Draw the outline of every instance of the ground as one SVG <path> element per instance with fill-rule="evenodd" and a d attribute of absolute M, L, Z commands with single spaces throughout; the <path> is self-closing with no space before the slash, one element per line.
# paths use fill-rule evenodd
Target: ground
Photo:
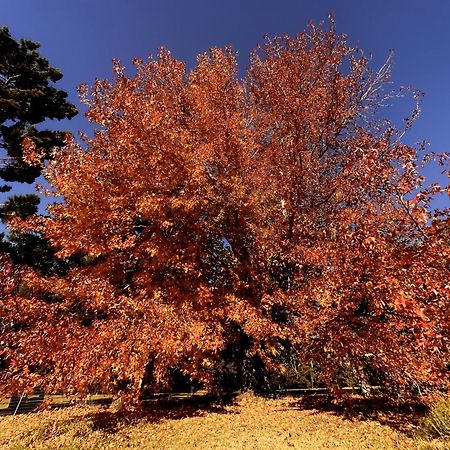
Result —
<path fill-rule="evenodd" d="M 110 410 L 96 406 L 79 406 L 15 416 L 0 417 L 0 449 L 9 449 L 179 449 L 325 449 L 450 449 L 450 443 L 439 441 L 430 442 L 417 436 L 416 423 L 420 412 L 413 408 L 374 407 L 361 400 L 354 400 L 352 405 L 335 404 L 328 401 L 302 401 L 297 398 L 287 398 L 272 400 L 260 398 L 245 394 L 229 404 L 203 405 L 188 404 L 152 405 L 145 415 L 124 418 Z"/>

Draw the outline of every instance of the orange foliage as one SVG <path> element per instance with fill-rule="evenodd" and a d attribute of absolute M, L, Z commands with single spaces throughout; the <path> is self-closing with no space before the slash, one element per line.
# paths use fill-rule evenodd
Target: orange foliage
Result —
<path fill-rule="evenodd" d="M 381 92 L 389 71 L 388 65 L 373 74 L 366 59 L 333 30 L 311 27 L 296 37 L 268 40 L 253 55 L 245 78 L 238 79 L 235 54 L 229 49 L 214 49 L 200 56 L 191 73 L 165 49 L 147 62 L 135 59 L 136 76 L 128 77 L 118 62 L 114 63 L 114 81 L 97 81 L 91 90 L 82 86 L 80 94 L 89 108 L 87 118 L 99 126 L 93 139 L 85 138 L 86 149 L 70 139 L 46 169 L 47 180 L 64 201 L 52 205 L 43 226 L 45 235 L 72 265 L 65 277 L 42 278 L 32 274 L 22 275 L 30 293 L 20 300 L 8 293 L 1 314 L 5 347 L 0 379 L 5 390 L 24 385 L 40 385 L 47 389 L 82 393 L 99 389 L 136 397 L 148 372 L 154 389 L 167 383 L 169 369 L 174 366 L 213 389 L 217 365 L 225 348 L 236 344 L 242 332 L 251 341 L 246 355 L 257 357 L 269 368 L 277 368 L 279 352 L 289 344 L 297 347 L 305 361 L 315 362 L 323 382 L 333 387 L 349 370 L 357 383 L 378 381 L 401 392 L 448 382 L 449 318 L 449 249 L 444 234 L 427 225 L 429 192 L 414 196 L 423 183 L 417 171 L 417 152 L 400 143 L 401 131 L 377 118 Z"/>

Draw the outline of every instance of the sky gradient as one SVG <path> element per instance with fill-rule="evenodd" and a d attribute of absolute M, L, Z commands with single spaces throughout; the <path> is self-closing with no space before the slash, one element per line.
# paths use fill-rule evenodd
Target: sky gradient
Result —
<path fill-rule="evenodd" d="M 449 151 L 450 105 L 450 2 L 443 0 L 397 0 L 376 2 L 347 0 L 324 1 L 286 0 L 270 1 L 260 0 L 196 1 L 92 0 L 0 0 L 0 25 L 7 25 L 15 38 L 27 38 L 41 42 L 41 54 L 49 59 L 50 64 L 61 69 L 65 76 L 57 85 L 69 93 L 70 100 L 82 111 L 75 89 L 79 83 L 91 84 L 95 78 L 109 78 L 111 74 L 111 59 L 118 57 L 126 67 L 134 57 L 145 57 L 161 46 L 168 48 L 176 58 L 184 60 L 189 68 L 194 65 L 197 54 L 211 47 L 230 45 L 238 52 L 241 74 L 246 68 L 249 52 L 262 41 L 263 35 L 294 34 L 305 29 L 309 20 L 317 22 L 326 19 L 328 12 L 334 11 L 338 32 L 346 34 L 350 43 L 373 54 L 373 66 L 377 67 L 385 60 L 390 49 L 395 51 L 393 86 L 410 85 L 425 93 L 422 105 L 422 112 L 412 131 L 405 136 L 404 143 L 411 144 L 423 139 L 430 143 L 429 149 L 437 152 Z M 54 123 L 53 128 L 69 129 L 75 132 L 91 130 L 81 113 L 70 122 Z M 392 107 L 385 115 L 401 121 L 413 103 L 404 101 Z M 424 173 L 431 181 L 446 181 L 436 166 Z M 438 207 L 450 207 L 448 196 L 440 196 Z M 31 191 L 32 187 L 20 187 L 19 192 Z"/>

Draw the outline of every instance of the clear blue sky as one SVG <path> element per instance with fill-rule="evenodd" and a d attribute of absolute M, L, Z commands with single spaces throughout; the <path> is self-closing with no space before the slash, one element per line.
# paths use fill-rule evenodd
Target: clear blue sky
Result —
<path fill-rule="evenodd" d="M 157 0 L 0 0 L 0 25 L 7 25 L 15 38 L 24 37 L 41 42 L 41 53 L 55 66 L 61 69 L 65 75 L 58 86 L 68 92 L 72 101 L 79 107 L 75 86 L 83 82 L 90 84 L 96 78 L 111 77 L 111 59 L 117 57 L 127 66 L 133 57 L 145 57 L 161 46 L 168 48 L 176 57 L 185 61 L 192 68 L 197 54 L 214 46 L 230 45 L 239 52 L 241 71 L 247 65 L 249 51 L 261 42 L 263 34 L 276 35 L 284 33 L 294 34 L 304 29 L 310 19 L 318 21 L 326 18 L 329 11 L 334 11 L 338 31 L 347 34 L 350 42 L 373 54 L 375 64 L 380 64 L 386 57 L 390 48 L 395 50 L 394 80 L 396 85 L 411 85 L 425 93 L 421 116 L 405 139 L 408 144 L 424 139 L 430 142 L 430 149 L 437 151 L 450 151 L 450 0 L 380 0 L 375 2 L 359 0 L 280 0 L 276 1 L 256 0 L 205 1 Z M 88 131 L 89 127 L 82 114 L 69 122 L 55 126 L 74 130 Z M 434 167 L 425 174 L 433 181 L 446 181 Z M 402 108 L 392 109 L 391 116 L 398 119 L 406 114 L 405 103 Z M 439 207 L 450 206 L 448 197 L 441 196 Z"/>

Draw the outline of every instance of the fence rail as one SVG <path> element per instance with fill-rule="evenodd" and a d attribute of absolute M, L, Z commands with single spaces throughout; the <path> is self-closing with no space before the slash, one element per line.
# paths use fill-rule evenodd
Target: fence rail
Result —
<path fill-rule="evenodd" d="M 44 402 L 48 403 L 51 408 L 61 408 L 70 406 L 75 403 L 63 395 L 50 395 L 36 394 L 24 395 L 0 399 L 0 416 L 22 414 L 30 413 L 37 410 Z M 185 393 L 172 393 L 166 392 L 154 394 L 142 400 L 143 405 L 147 406 L 161 401 L 178 402 L 189 400 L 207 400 L 212 397 L 208 392 L 200 390 L 200 391 Z M 300 389 L 279 389 L 274 391 L 274 395 L 285 396 L 330 395 L 332 390 L 326 388 L 302 388 Z M 77 402 L 78 404 L 101 405 L 106 405 L 111 403 L 113 399 L 113 395 L 101 394 L 95 394 Z M 340 390 L 346 393 L 359 394 L 363 392 L 359 387 L 345 387 Z M 370 390 L 379 390 L 380 386 L 371 386 Z"/>

